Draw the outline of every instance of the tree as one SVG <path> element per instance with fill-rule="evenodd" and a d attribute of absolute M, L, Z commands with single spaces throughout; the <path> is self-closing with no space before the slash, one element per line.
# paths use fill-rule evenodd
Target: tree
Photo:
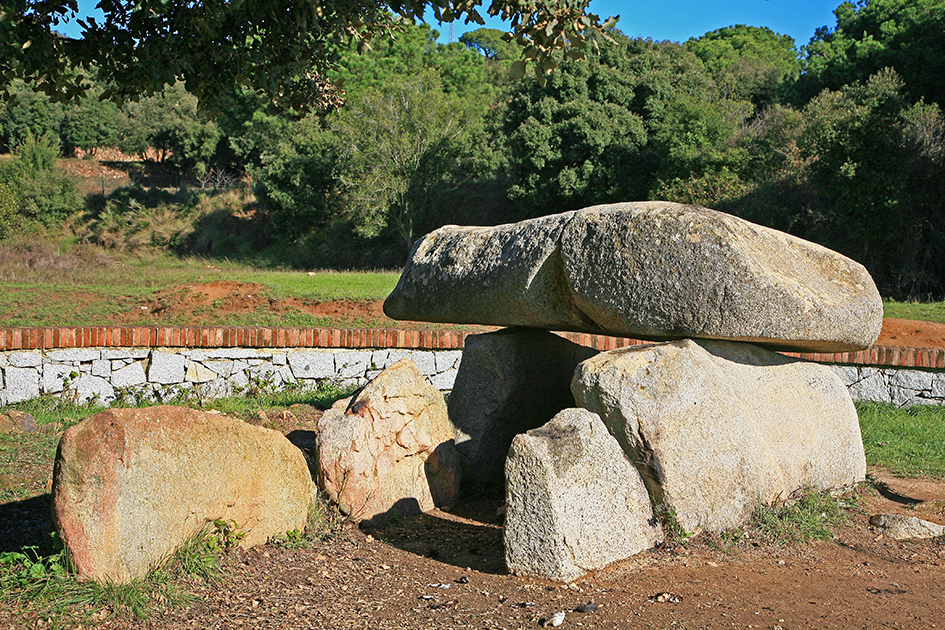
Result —
<path fill-rule="evenodd" d="M 807 120 L 801 139 L 802 153 L 811 159 L 811 179 L 830 214 L 829 229 L 821 231 L 819 241 L 834 247 L 866 265 L 884 294 L 904 298 L 945 291 L 945 263 L 942 256 L 942 230 L 945 226 L 945 196 L 942 182 L 945 177 L 945 135 L 938 105 L 910 104 L 903 94 L 903 81 L 892 69 L 882 70 L 863 83 L 857 82 L 836 91 L 824 90 L 804 110 Z"/>
<path fill-rule="evenodd" d="M 857 81 L 863 82 L 883 68 L 892 67 L 903 80 L 903 92 L 913 103 L 920 99 L 945 105 L 945 0 L 860 0 L 856 5 L 846 1 L 834 11 L 837 22 L 834 28 L 823 27 L 817 30 L 813 39 L 805 48 L 804 81 L 805 96 L 809 98 L 826 88 L 835 90 Z"/>
<path fill-rule="evenodd" d="M 7 102 L 0 104 L 0 145 L 11 151 L 28 136 L 40 137 L 47 133 L 58 140 L 60 125 L 63 113 L 61 105 L 50 102 L 49 97 L 42 93 L 34 91 L 21 80 L 16 80 L 7 89 Z"/>
<path fill-rule="evenodd" d="M 590 52 L 585 60 L 566 60 L 544 86 L 533 80 L 523 82 L 514 89 L 505 115 L 504 128 L 508 136 L 510 174 L 514 182 L 509 194 L 532 215 L 563 211 L 597 203 L 644 199 L 649 194 L 665 151 L 656 141 L 677 133 L 682 138 L 695 127 L 692 121 L 680 121 L 680 103 L 698 98 L 713 99 L 713 85 L 700 60 L 677 44 L 631 39 L 613 30 L 609 35 L 611 41 L 601 42 L 599 52 Z"/>
<path fill-rule="evenodd" d="M 496 29 L 486 28 L 479 28 L 460 35 L 459 42 L 478 52 L 488 59 L 500 61 L 513 61 L 521 58 L 522 50 L 516 43 L 507 40 L 504 32 Z"/>
<path fill-rule="evenodd" d="M 119 108 L 112 102 L 99 100 L 93 93 L 64 110 L 60 130 L 61 141 L 67 152 L 71 152 L 78 148 L 90 153 L 99 148 L 119 145 L 118 123 L 119 119 Z"/>
<path fill-rule="evenodd" d="M 239 151 L 258 152 L 258 156 L 247 166 L 257 185 L 256 190 L 267 212 L 269 234 L 285 242 L 289 242 L 327 225 L 341 213 L 336 177 L 338 141 L 334 134 L 323 128 L 323 122 L 314 114 L 293 122 L 258 111 L 246 128 L 253 141 L 240 145 Z"/>
<path fill-rule="evenodd" d="M 718 84 L 733 98 L 749 100 L 758 105 L 765 105 L 774 101 L 779 88 L 793 83 L 800 74 L 800 63 L 794 41 L 790 36 L 778 34 L 770 29 L 741 25 L 736 25 L 712 31 L 698 38 L 692 38 L 685 43 L 685 47 L 696 54 L 703 62 Z"/>
<path fill-rule="evenodd" d="M 358 53 L 357 49 L 349 48 L 338 55 L 337 68 L 328 74 L 333 83 L 345 89 L 350 98 L 356 98 L 360 91 L 371 89 L 377 90 L 413 77 L 426 71 L 436 71 L 441 77 L 444 91 L 457 94 L 487 105 L 490 99 L 489 88 L 485 81 L 481 58 L 475 53 L 456 43 L 444 45 L 437 43 L 438 33 L 426 24 L 403 26 L 396 38 L 380 40 L 369 50 Z"/>
<path fill-rule="evenodd" d="M 185 171 L 192 171 L 197 177 L 205 173 L 217 156 L 222 134 L 215 120 L 209 120 L 199 112 L 197 98 L 185 90 L 184 86 L 180 83 L 167 86 L 165 90 L 152 96 L 128 103 L 123 107 L 119 121 L 119 147 L 127 153 L 143 155 L 147 149 L 155 149 L 164 159 L 168 159 Z"/>
<path fill-rule="evenodd" d="M 474 115 L 466 109 L 464 101 L 445 93 L 439 75 L 428 71 L 381 90 L 367 89 L 341 113 L 334 125 L 339 137 L 339 178 L 345 195 L 346 211 L 360 236 L 374 237 L 389 226 L 394 228 L 408 249 L 412 246 L 416 231 L 428 210 L 429 189 L 450 181 L 463 159 L 463 135 L 467 132 L 466 123 Z"/>
<path fill-rule="evenodd" d="M 479 9 L 482 0 L 435 0 L 372 2 L 361 0 L 191 0 L 183 3 L 164 0 L 101 0 L 99 6 L 105 15 L 104 20 L 79 21 L 84 28 L 82 40 L 71 40 L 54 34 L 54 28 L 77 13 L 77 0 L 0 0 L 0 85 L 18 77 L 33 83 L 55 99 L 66 100 L 82 95 L 89 88 L 82 72 L 92 72 L 110 86 L 104 96 L 119 100 L 157 93 L 164 85 L 180 81 L 207 107 L 219 107 L 221 96 L 242 85 L 266 94 L 282 107 L 301 109 L 337 106 L 342 96 L 327 78 L 337 51 L 354 45 L 363 51 L 371 40 L 398 32 L 405 21 L 422 20 L 428 7 L 439 23 L 462 19 L 483 25 Z M 585 11 L 587 0 L 493 0 L 486 12 L 511 20 L 516 37 L 541 76 L 554 68 L 553 51 L 567 45 L 575 51 L 582 51 L 590 34 L 615 23 L 614 17 L 604 22 Z"/>
<path fill-rule="evenodd" d="M 409 229 L 397 235 L 400 214 L 386 206 L 378 211 L 383 220 L 377 222 L 372 205 L 367 213 L 364 206 L 345 206 L 345 202 L 372 194 L 360 190 L 364 170 L 371 170 L 372 164 L 343 155 L 342 142 L 366 131 L 364 125 L 378 125 L 378 129 L 396 128 L 395 133 L 428 133 L 428 128 L 401 129 L 404 125 L 367 105 L 381 102 L 386 95 L 403 93 L 405 86 L 417 86 L 421 93 L 408 99 L 429 98 L 434 111 L 442 101 L 450 104 L 462 125 L 452 127 L 457 136 L 442 146 L 449 150 L 428 152 L 416 167 L 423 175 L 412 177 L 408 194 L 414 231 L 436 226 L 440 214 L 427 211 L 445 206 L 452 209 L 462 204 L 439 201 L 453 192 L 455 180 L 490 175 L 495 167 L 495 151 L 482 133 L 482 115 L 493 102 L 495 92 L 485 80 L 481 56 L 459 44 L 437 45 L 437 33 L 422 23 L 405 29 L 395 40 L 382 40 L 376 47 L 361 54 L 349 49 L 339 54 L 338 68 L 330 77 L 348 92 L 348 106 L 339 112 L 327 114 L 310 113 L 301 117 L 279 112 L 247 91 L 236 94 L 216 119 L 228 137 L 235 162 L 252 175 L 272 232 L 284 239 L 299 239 L 314 230 L 339 229 L 341 223 L 373 238 L 383 233 L 385 242 L 411 239 Z M 454 168 L 458 162 L 467 167 L 461 176 Z M 419 112 L 407 112 L 413 121 L 419 120 Z M 395 157 L 382 154 L 378 159 L 384 162 Z M 435 161 L 437 168 L 429 171 L 427 167 Z M 419 75 L 430 79 L 417 83 Z"/>

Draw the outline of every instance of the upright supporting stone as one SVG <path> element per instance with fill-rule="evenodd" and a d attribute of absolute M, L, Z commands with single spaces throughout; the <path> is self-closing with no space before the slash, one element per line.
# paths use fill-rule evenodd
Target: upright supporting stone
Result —
<path fill-rule="evenodd" d="M 459 452 L 467 459 L 468 467 L 464 474 L 464 485 L 475 490 L 500 491 L 505 483 L 504 468 L 507 452 L 514 436 L 542 425 L 563 409 L 575 406 L 569 386 L 575 368 L 579 362 L 594 355 L 598 351 L 575 344 L 549 332 L 531 329 L 505 329 L 500 331 L 467 337 L 461 363 L 448 402 L 450 418 L 461 433 L 457 445 Z"/>
<path fill-rule="evenodd" d="M 652 547 L 663 539 L 662 531 L 653 517 L 650 501 L 639 474 L 597 415 L 582 409 L 565 409 L 542 427 L 517 436 L 513 440 L 506 464 L 507 485 L 506 496 L 507 511 L 504 536 L 506 563 L 511 573 L 567 582 Z"/>
<path fill-rule="evenodd" d="M 351 399 L 338 402 L 320 418 L 316 440 L 318 483 L 351 519 L 362 524 L 375 524 L 391 516 L 415 513 L 452 505 L 459 493 L 461 472 L 455 446 L 455 430 L 448 417 L 443 394 L 425 380 L 411 360 L 403 359 L 383 371 Z"/>
<path fill-rule="evenodd" d="M 842 381 L 827 367 L 792 359 L 746 343 L 684 340 L 605 352 L 584 362 L 577 368 L 572 386 L 578 405 L 599 414 L 632 460 L 638 463 L 653 500 L 674 511 L 679 524 L 688 532 L 717 531 L 743 525 L 759 504 L 771 504 L 802 488 L 831 489 L 861 481 L 865 476 L 865 459 L 856 410 Z"/>

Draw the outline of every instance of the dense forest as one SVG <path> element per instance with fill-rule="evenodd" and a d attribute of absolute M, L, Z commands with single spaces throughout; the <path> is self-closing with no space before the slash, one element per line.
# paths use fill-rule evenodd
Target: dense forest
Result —
<path fill-rule="evenodd" d="M 492 29 L 478 29 L 445 46 L 427 24 L 407 25 L 366 51 L 337 50 L 330 78 L 344 89 L 344 105 L 331 111 L 288 114 L 250 90 L 222 95 L 214 111 L 204 110 L 182 84 L 168 85 L 163 92 L 119 105 L 97 97 L 110 89 L 102 84 L 80 100 L 61 105 L 19 81 L 0 107 L 0 148 L 14 155 L 0 164 L 0 239 L 67 226 L 77 238 L 111 247 L 123 246 L 117 236 L 172 217 L 176 231 L 152 233 L 145 244 L 187 254 L 230 257 L 301 267 L 399 267 L 416 237 L 447 223 L 496 224 L 609 202 L 657 199 L 699 204 L 734 214 L 831 247 L 866 265 L 885 296 L 901 299 L 945 298 L 945 121 L 945 0 L 871 0 L 837 7 L 835 25 L 820 29 L 804 47 L 766 28 L 735 25 L 681 43 L 629 38 L 614 28 L 587 45 L 585 60 L 560 51 L 557 68 L 549 76 L 512 77 L 522 50 Z M 149 185 L 146 177 L 126 188 L 80 198 L 74 183 L 56 168 L 56 158 L 106 147 L 142 157 L 142 173 L 154 162 L 176 173 L 176 185 Z"/>

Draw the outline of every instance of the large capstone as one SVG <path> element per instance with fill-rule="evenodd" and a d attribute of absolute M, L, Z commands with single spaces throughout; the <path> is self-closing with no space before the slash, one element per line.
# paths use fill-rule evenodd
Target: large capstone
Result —
<path fill-rule="evenodd" d="M 663 539 L 662 530 L 654 519 L 650 501 L 640 475 L 596 413 L 574 408 L 563 410 L 545 425 L 514 437 L 506 465 L 507 484 L 506 497 L 507 509 L 504 536 L 506 563 L 511 573 L 567 582 L 652 547 Z"/>
<path fill-rule="evenodd" d="M 54 512 L 62 538 L 80 577 L 122 584 L 141 577 L 160 564 L 206 524 L 220 519 L 244 533 L 239 545 L 247 547 L 266 543 L 271 537 L 304 528 L 315 488 L 302 452 L 278 432 L 225 416 L 178 407 L 161 406 L 141 409 L 114 409 L 101 412 L 68 429 L 63 435 L 56 458 L 53 487 Z"/>
<path fill-rule="evenodd" d="M 747 343 L 683 340 L 604 352 L 579 364 L 572 385 L 577 405 L 599 414 L 631 460 L 637 463 L 655 504 L 661 504 L 687 532 L 718 531 L 743 525 L 760 504 L 773 504 L 804 488 L 831 489 L 859 482 L 865 478 L 865 459 L 856 410 L 842 381 L 827 367 L 788 358 Z"/>
<path fill-rule="evenodd" d="M 870 347 L 881 332 L 883 304 L 873 281 L 862 265 L 819 245 L 709 209 L 666 202 L 641 202 L 599 206 L 498 227 L 442 227 L 417 242 L 398 284 L 385 303 L 385 313 L 398 319 L 571 330 L 655 340 L 701 338 L 742 341 L 801 351 L 848 351 Z"/>

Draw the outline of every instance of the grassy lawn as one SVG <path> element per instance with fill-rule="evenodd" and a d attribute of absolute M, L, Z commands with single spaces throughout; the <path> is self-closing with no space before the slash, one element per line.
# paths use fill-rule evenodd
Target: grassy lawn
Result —
<path fill-rule="evenodd" d="M 134 324 L 149 325 L 187 325 L 384 326 L 383 322 L 365 319 L 357 321 L 313 316 L 299 308 L 258 308 L 245 312 L 224 312 L 215 304 L 185 311 L 179 310 L 159 317 L 139 312 L 142 304 L 160 299 L 172 305 L 185 297 L 185 287 L 218 281 L 264 285 L 258 294 L 270 300 L 294 300 L 306 303 L 341 300 L 364 301 L 382 301 L 393 289 L 399 277 L 396 271 L 359 272 L 262 270 L 226 261 L 158 255 L 142 257 L 109 254 L 98 248 L 79 246 L 64 250 L 48 243 L 31 248 L 0 246 L 0 326 L 84 326 Z"/>
<path fill-rule="evenodd" d="M 884 300 L 884 315 L 889 318 L 917 320 L 941 323 L 945 323 L 945 302 L 917 303 L 919 302 L 899 302 L 892 300 Z"/>
<path fill-rule="evenodd" d="M 865 450 L 868 464 L 882 466 L 902 476 L 926 476 L 945 478 L 945 407 L 933 406 L 917 406 L 904 409 L 899 409 L 890 404 L 874 403 L 858 403 L 857 407 Z"/>
<path fill-rule="evenodd" d="M 272 296 L 278 298 L 294 297 L 302 299 L 318 301 L 335 300 L 382 300 L 388 296 L 394 288 L 400 276 L 400 271 L 376 272 L 347 272 L 325 271 L 303 273 L 297 272 L 248 270 L 240 275 L 242 282 L 256 282 L 269 288 Z"/>

